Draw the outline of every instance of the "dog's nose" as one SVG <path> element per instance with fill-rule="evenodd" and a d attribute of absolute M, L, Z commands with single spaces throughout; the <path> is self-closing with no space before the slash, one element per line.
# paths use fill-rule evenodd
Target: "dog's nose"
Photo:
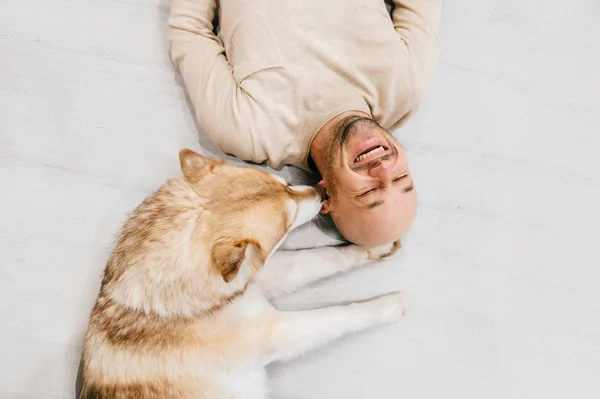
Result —
<path fill-rule="evenodd" d="M 321 201 L 323 201 L 327 199 L 327 194 L 325 189 L 319 185 L 315 186 L 313 186 L 313 188 L 321 198 Z"/>

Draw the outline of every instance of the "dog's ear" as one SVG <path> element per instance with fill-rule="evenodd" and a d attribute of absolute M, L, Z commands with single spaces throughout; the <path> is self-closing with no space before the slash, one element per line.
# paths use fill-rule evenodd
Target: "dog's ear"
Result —
<path fill-rule="evenodd" d="M 185 179 L 188 183 L 195 183 L 201 180 L 207 172 L 211 171 L 217 163 L 217 161 L 213 160 L 187 148 L 184 148 L 179 151 L 180 166 Z"/>
<path fill-rule="evenodd" d="M 248 258 L 248 265 L 256 271 L 262 267 L 265 261 L 265 255 L 263 249 L 257 241 L 252 239 L 233 240 L 227 239 L 222 239 L 213 245 L 211 252 L 213 263 L 222 276 L 224 281 L 228 283 L 232 281 L 237 275 L 244 260 Z"/>

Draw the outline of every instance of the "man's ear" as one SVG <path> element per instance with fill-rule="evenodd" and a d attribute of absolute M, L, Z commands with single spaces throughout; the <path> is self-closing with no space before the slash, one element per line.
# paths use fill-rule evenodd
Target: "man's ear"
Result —
<path fill-rule="evenodd" d="M 320 212 L 322 214 L 327 214 L 331 212 L 332 200 L 332 199 L 329 194 L 327 182 L 326 184 L 325 180 L 321 180 L 317 185 L 323 190 L 325 191 L 325 199 L 323 202 Z"/>
<path fill-rule="evenodd" d="M 196 152 L 186 148 L 179 150 L 180 166 L 185 179 L 189 183 L 195 183 L 201 180 L 205 174 L 212 170 L 217 163 L 215 160 L 206 157 Z"/>
<path fill-rule="evenodd" d="M 264 265 L 265 259 L 265 254 L 262 248 L 258 242 L 252 239 L 234 240 L 226 239 L 222 239 L 213 245 L 211 252 L 212 260 L 217 270 L 222 276 L 224 281 L 228 283 L 232 281 L 237 275 L 245 259 L 247 259 L 250 265 L 255 271 L 260 269 Z"/>

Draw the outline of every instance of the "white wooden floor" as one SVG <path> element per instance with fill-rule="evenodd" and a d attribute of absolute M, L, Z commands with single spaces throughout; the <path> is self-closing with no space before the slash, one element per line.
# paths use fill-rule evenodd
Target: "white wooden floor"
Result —
<path fill-rule="evenodd" d="M 405 290 L 413 296 L 413 310 L 401 324 L 356 335 L 322 351 L 270 370 L 274 398 L 470 398 L 600 398 L 600 16 L 600 3 L 594 0 L 446 0 L 442 31 L 443 47 L 435 88 L 428 103 L 398 135 L 408 150 L 420 196 L 420 215 L 401 255 L 391 261 L 317 286 L 283 300 L 281 305 L 296 308 L 370 296 L 392 290 Z M 169 0 L 2 0 L 0 10 L 0 398 L 71 398 L 81 343 L 111 241 L 126 213 L 167 178 L 178 174 L 177 150 L 184 145 L 200 149 L 192 115 L 169 61 L 164 35 Z"/>

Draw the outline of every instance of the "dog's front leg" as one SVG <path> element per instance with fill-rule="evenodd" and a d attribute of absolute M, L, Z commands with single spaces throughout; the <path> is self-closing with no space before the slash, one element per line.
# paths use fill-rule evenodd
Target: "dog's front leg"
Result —
<path fill-rule="evenodd" d="M 275 361 L 289 359 L 324 345 L 346 334 L 362 330 L 375 325 L 395 321 L 403 315 L 408 307 L 409 300 L 407 295 L 402 293 L 393 293 L 364 302 L 307 311 L 287 312 L 278 312 L 269 331 L 267 339 L 267 353 L 264 354 L 265 364 Z"/>
<path fill-rule="evenodd" d="M 338 247 L 326 247 L 294 251 L 283 251 L 275 252 L 267 262 L 264 268 L 257 276 L 257 284 L 266 295 L 272 297 L 292 291 L 317 280 L 360 266 L 385 258 L 395 253 L 401 246 L 399 241 L 391 244 L 370 248 L 353 245 Z"/>

